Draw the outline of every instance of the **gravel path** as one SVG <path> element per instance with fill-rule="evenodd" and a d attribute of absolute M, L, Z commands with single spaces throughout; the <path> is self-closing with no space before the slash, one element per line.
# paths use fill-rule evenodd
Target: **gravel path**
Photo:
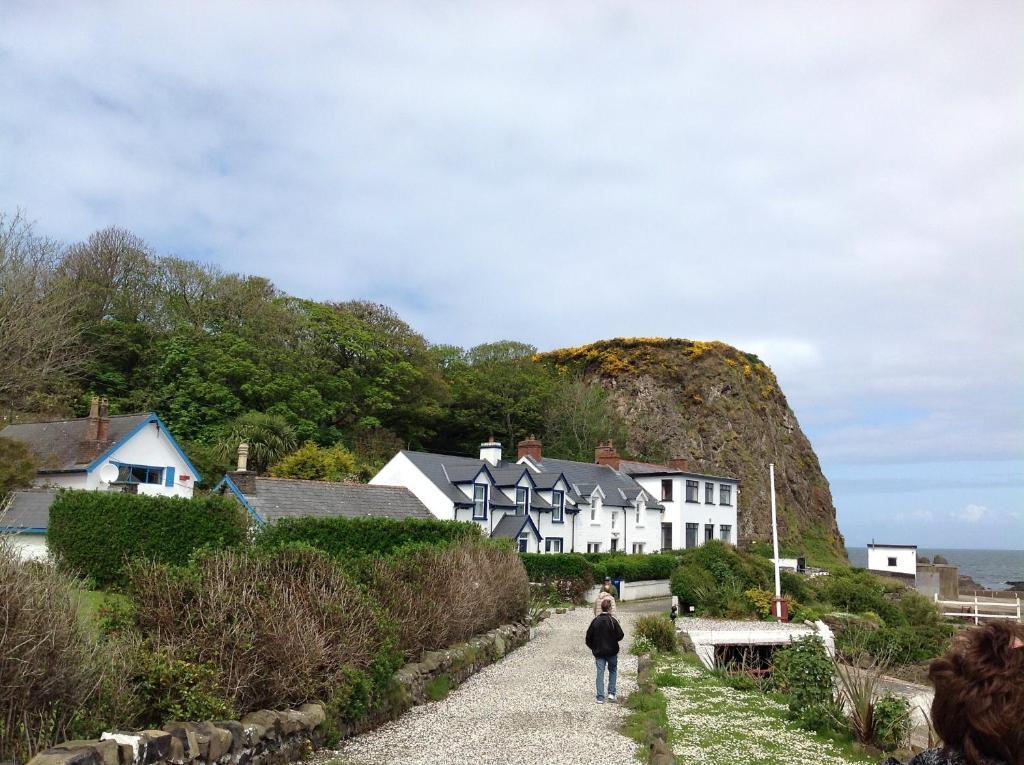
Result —
<path fill-rule="evenodd" d="M 582 641 L 593 614 L 588 608 L 552 616 L 540 625 L 534 640 L 469 679 L 442 701 L 415 707 L 398 719 L 376 730 L 344 742 L 339 750 L 317 752 L 315 763 L 336 761 L 349 765 L 550 765 L 602 765 L 634 762 L 635 743 L 618 732 L 627 710 L 620 703 L 595 704 L 593 657 Z M 627 653 L 636 612 L 622 610 L 619 616 L 626 634 L 619 660 L 618 694 L 621 699 L 636 688 L 636 657 Z"/>

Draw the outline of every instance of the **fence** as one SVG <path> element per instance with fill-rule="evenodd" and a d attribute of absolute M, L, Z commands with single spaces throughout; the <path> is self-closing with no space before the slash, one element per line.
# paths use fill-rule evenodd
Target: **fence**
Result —
<path fill-rule="evenodd" d="M 1002 619 L 1022 621 L 1022 610 L 1020 596 L 1015 596 L 1014 602 L 979 601 L 978 597 L 974 596 L 973 601 L 967 601 L 959 600 L 955 601 L 941 600 L 935 593 L 934 600 L 943 616 L 952 617 L 973 618 L 975 624 L 979 624 L 981 619 Z M 960 610 L 946 611 L 944 607 L 956 607 Z M 1002 610 L 1002 612 L 982 612 L 981 608 L 994 611 Z"/>

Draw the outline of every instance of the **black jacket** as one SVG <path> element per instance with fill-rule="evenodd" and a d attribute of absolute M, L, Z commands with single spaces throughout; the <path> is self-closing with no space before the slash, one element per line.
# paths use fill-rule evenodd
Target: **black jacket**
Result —
<path fill-rule="evenodd" d="M 608 613 L 602 613 L 593 619 L 587 631 L 586 638 L 586 644 L 595 657 L 605 658 L 617 655 L 619 651 L 619 641 L 623 639 L 624 635 L 623 631 L 617 620 Z"/>

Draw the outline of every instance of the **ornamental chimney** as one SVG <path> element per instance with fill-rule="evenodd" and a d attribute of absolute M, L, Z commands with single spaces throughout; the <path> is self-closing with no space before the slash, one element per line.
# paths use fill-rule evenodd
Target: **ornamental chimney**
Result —
<path fill-rule="evenodd" d="M 96 440 L 103 442 L 107 441 L 109 437 L 109 428 L 110 424 L 108 399 L 104 397 L 100 400 L 96 430 Z"/>
<path fill-rule="evenodd" d="M 237 468 L 237 472 L 247 472 L 247 464 L 249 452 L 249 444 L 246 442 L 240 442 L 238 449 Z"/>
<path fill-rule="evenodd" d="M 529 457 L 536 463 L 540 463 L 542 458 L 542 443 L 531 434 L 529 438 L 518 443 L 518 458 Z"/>
<path fill-rule="evenodd" d="M 496 442 L 493 435 L 489 437 L 488 441 L 480 445 L 480 459 L 489 463 L 496 467 L 501 460 L 502 454 L 502 446 L 500 442 Z"/>

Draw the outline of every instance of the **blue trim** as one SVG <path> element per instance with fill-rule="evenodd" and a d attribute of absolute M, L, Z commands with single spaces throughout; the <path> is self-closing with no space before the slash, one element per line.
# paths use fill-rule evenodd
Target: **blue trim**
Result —
<path fill-rule="evenodd" d="M 488 519 L 489 503 L 489 484 L 483 483 L 474 483 L 472 484 L 474 493 L 471 515 L 471 519 L 475 521 L 484 521 Z M 483 487 L 484 491 L 483 504 L 483 516 L 476 516 L 476 502 L 475 491 L 477 486 Z"/>
<path fill-rule="evenodd" d="M 559 552 L 560 553 L 564 552 L 564 537 L 559 537 L 549 536 L 545 541 L 545 554 L 558 554 L 558 553 L 554 553 L 547 549 L 549 541 L 557 539 L 560 543 L 560 547 Z"/>
<path fill-rule="evenodd" d="M 164 422 L 156 414 L 151 412 L 146 419 L 129 432 L 86 467 L 86 473 L 91 472 L 106 462 L 108 457 L 139 432 L 147 425 L 155 423 L 164 433 L 169 442 L 188 467 L 193 477 L 194 482 L 197 483 L 203 479 L 201 475 L 178 444 Z"/>
<path fill-rule="evenodd" d="M 520 517 L 524 519 L 524 523 L 519 528 L 515 536 L 516 540 L 523 533 L 523 529 L 528 525 L 530 526 L 537 538 L 539 543 L 544 539 L 541 535 L 539 529 L 529 515 L 521 516 L 514 515 L 513 517 Z"/>
<path fill-rule="evenodd" d="M 165 468 L 164 481 L 164 485 L 167 487 L 173 487 L 175 479 L 175 469 L 172 465 Z"/>
<path fill-rule="evenodd" d="M 552 524 L 560 524 L 564 523 L 565 507 L 565 490 L 552 489 L 552 501 L 556 493 L 561 495 L 560 505 L 556 505 L 552 502 Z M 560 509 L 561 512 L 557 520 L 555 517 L 555 511 Z"/>
<path fill-rule="evenodd" d="M 221 486 L 226 486 L 235 496 L 257 522 L 262 525 L 266 525 L 266 521 L 259 515 L 251 505 L 232 479 L 226 473 L 221 480 L 212 490 L 215 493 L 220 493 Z"/>
<path fill-rule="evenodd" d="M 36 533 L 45 534 L 49 530 L 46 528 L 36 528 L 14 527 L 0 527 L 0 533 L 10 533 L 14 534 L 25 533 Z"/>

